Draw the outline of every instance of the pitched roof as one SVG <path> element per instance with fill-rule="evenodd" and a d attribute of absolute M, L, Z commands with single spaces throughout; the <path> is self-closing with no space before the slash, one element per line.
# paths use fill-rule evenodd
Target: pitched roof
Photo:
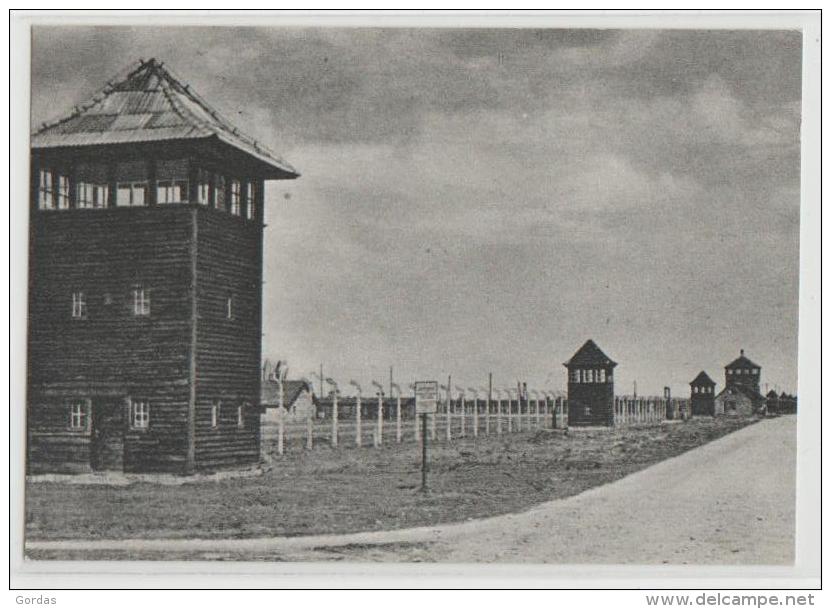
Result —
<path fill-rule="evenodd" d="M 725 366 L 725 369 L 748 368 L 761 368 L 757 364 L 748 359 L 744 354 L 744 350 L 741 349 L 740 356 Z"/>
<path fill-rule="evenodd" d="M 174 140 L 215 138 L 255 158 L 271 168 L 275 178 L 295 178 L 299 175 L 294 168 L 254 139 L 241 133 L 185 84 L 175 77 L 158 60 L 150 59 L 129 70 L 123 78 L 110 80 L 105 87 L 86 102 L 76 106 L 67 117 L 42 125 L 31 137 L 31 145 L 34 149 Z"/>
<path fill-rule="evenodd" d="M 575 366 L 582 366 L 597 365 L 614 367 L 618 364 L 611 360 L 596 344 L 592 339 L 588 339 L 583 345 L 572 357 L 569 361 L 565 362 L 564 366 L 568 367 Z"/>
<path fill-rule="evenodd" d="M 308 390 L 311 394 L 312 389 L 306 381 L 298 380 L 285 380 L 283 384 L 284 398 L 283 403 L 285 408 L 289 408 L 294 403 L 304 390 Z M 277 381 L 271 380 L 261 381 L 261 398 L 260 403 L 264 406 L 278 406 L 280 402 L 279 395 L 280 385 Z"/>
<path fill-rule="evenodd" d="M 688 384 L 693 385 L 713 385 L 717 384 L 707 375 L 705 371 L 702 371 Z"/>

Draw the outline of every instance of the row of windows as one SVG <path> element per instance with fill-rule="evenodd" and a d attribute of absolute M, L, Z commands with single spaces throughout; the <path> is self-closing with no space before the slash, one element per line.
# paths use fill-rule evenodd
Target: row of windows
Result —
<path fill-rule="evenodd" d="M 693 389 L 693 393 L 696 394 L 712 394 L 714 389 L 713 387 L 694 386 Z"/>
<path fill-rule="evenodd" d="M 605 369 L 576 369 L 571 370 L 570 379 L 572 383 L 603 383 L 613 381 L 611 372 L 608 375 Z"/>
<path fill-rule="evenodd" d="M 748 375 L 760 375 L 760 368 L 753 368 L 751 369 L 727 369 L 727 375 L 739 375 L 743 374 Z"/>
<path fill-rule="evenodd" d="M 91 401 L 87 399 L 76 399 L 68 402 L 69 422 L 69 428 L 74 431 L 89 431 L 91 420 Z M 138 430 L 145 430 L 150 428 L 151 405 L 149 400 L 144 398 L 131 398 L 129 402 L 129 424 L 131 429 Z M 220 409 L 225 407 L 218 401 L 212 405 L 211 414 L 211 427 L 215 429 L 219 427 Z M 237 427 L 244 428 L 244 408 L 241 404 L 235 407 L 235 420 Z"/>
<path fill-rule="evenodd" d="M 87 209 L 99 209 L 111 206 L 122 207 L 139 207 L 148 205 L 149 180 L 121 180 L 115 182 L 115 195 L 111 200 L 109 182 L 102 180 L 96 181 L 76 180 L 74 199 L 72 199 L 69 176 L 57 170 L 49 169 L 39 169 L 38 208 L 42 210 L 67 210 L 73 207 Z M 196 203 L 212 207 L 252 220 L 256 218 L 256 185 L 253 181 L 228 180 L 222 175 L 199 170 L 196 192 Z M 187 179 L 165 179 L 156 181 L 156 203 L 160 205 L 189 203 L 189 183 Z"/>
<path fill-rule="evenodd" d="M 137 317 L 143 317 L 150 316 L 151 312 L 151 304 L 150 291 L 140 286 L 132 288 L 132 314 Z M 73 291 L 71 301 L 71 317 L 74 319 L 84 320 L 88 318 L 87 293 L 83 291 Z M 225 300 L 225 317 L 230 320 L 234 318 L 235 299 L 233 295 L 228 295 Z M 107 293 L 104 297 L 104 304 L 112 304 L 112 296 Z"/>

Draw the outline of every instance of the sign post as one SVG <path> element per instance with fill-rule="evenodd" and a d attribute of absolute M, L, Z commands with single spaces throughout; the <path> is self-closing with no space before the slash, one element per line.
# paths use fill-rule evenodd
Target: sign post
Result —
<path fill-rule="evenodd" d="M 435 416 L 439 395 L 438 381 L 418 381 L 414 384 L 415 402 L 415 412 L 417 416 L 421 415 L 422 434 L 421 432 L 422 448 L 422 454 L 421 475 L 422 479 L 421 492 L 427 492 L 428 450 L 427 417 L 431 414 Z"/>

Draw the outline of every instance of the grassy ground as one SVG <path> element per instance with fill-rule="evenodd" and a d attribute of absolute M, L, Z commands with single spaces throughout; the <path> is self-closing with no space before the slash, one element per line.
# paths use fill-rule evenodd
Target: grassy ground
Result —
<path fill-rule="evenodd" d="M 317 448 L 311 452 L 297 451 L 274 459 L 263 475 L 169 486 L 140 482 L 125 487 L 41 482 L 27 484 L 27 539 L 162 538 L 225 538 L 340 533 L 435 524 L 514 512 L 550 499 L 569 496 L 616 479 L 710 441 L 753 422 L 749 419 L 720 418 L 667 423 L 651 427 L 573 430 L 566 436 L 559 431 L 540 431 L 432 444 L 429 494 L 420 493 L 420 453 L 415 442 L 379 448 Z"/>

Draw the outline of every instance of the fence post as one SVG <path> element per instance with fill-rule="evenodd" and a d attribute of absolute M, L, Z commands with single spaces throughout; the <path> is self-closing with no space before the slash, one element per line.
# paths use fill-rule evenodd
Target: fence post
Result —
<path fill-rule="evenodd" d="M 478 438 L 478 429 L 479 425 L 478 416 L 478 395 L 474 394 L 473 409 L 473 436 Z"/>
<path fill-rule="evenodd" d="M 359 393 L 356 399 L 356 438 L 355 442 L 357 447 L 361 447 L 362 442 L 361 433 L 361 397 Z"/>
<path fill-rule="evenodd" d="M 338 443 L 338 405 L 337 390 L 333 390 L 333 395 L 332 422 L 331 439 L 331 443 L 333 447 L 337 447 Z"/>
<path fill-rule="evenodd" d="M 283 410 L 281 407 L 278 411 L 279 414 L 278 419 L 278 436 L 277 449 L 278 455 L 284 455 L 284 417 Z"/>
<path fill-rule="evenodd" d="M 497 393 L 497 415 L 496 420 L 497 428 L 496 432 L 499 437 L 502 433 L 502 399 L 500 390 L 495 390 Z"/>
<path fill-rule="evenodd" d="M 465 397 L 462 393 L 461 400 L 461 413 L 460 411 L 461 420 L 460 437 L 466 436 L 465 424 L 466 404 Z"/>
<path fill-rule="evenodd" d="M 306 424 L 307 430 L 306 447 L 309 451 L 313 448 L 313 429 L 314 419 L 311 414 L 307 418 L 307 426 Z"/>
<path fill-rule="evenodd" d="M 486 398 L 485 403 L 486 409 L 485 414 L 485 434 L 490 436 L 491 418 L 491 401 L 490 395 Z"/>
<path fill-rule="evenodd" d="M 401 400 L 400 389 L 397 395 L 396 412 L 396 439 L 397 443 L 401 443 L 402 439 L 401 420 Z"/>
<path fill-rule="evenodd" d="M 539 428 L 540 426 L 540 409 L 539 396 L 537 393 L 537 396 L 535 400 L 535 413 L 536 427 Z"/>
<path fill-rule="evenodd" d="M 377 421 L 376 428 L 375 447 L 380 447 L 383 442 L 383 394 L 379 390 L 378 398 Z"/>

